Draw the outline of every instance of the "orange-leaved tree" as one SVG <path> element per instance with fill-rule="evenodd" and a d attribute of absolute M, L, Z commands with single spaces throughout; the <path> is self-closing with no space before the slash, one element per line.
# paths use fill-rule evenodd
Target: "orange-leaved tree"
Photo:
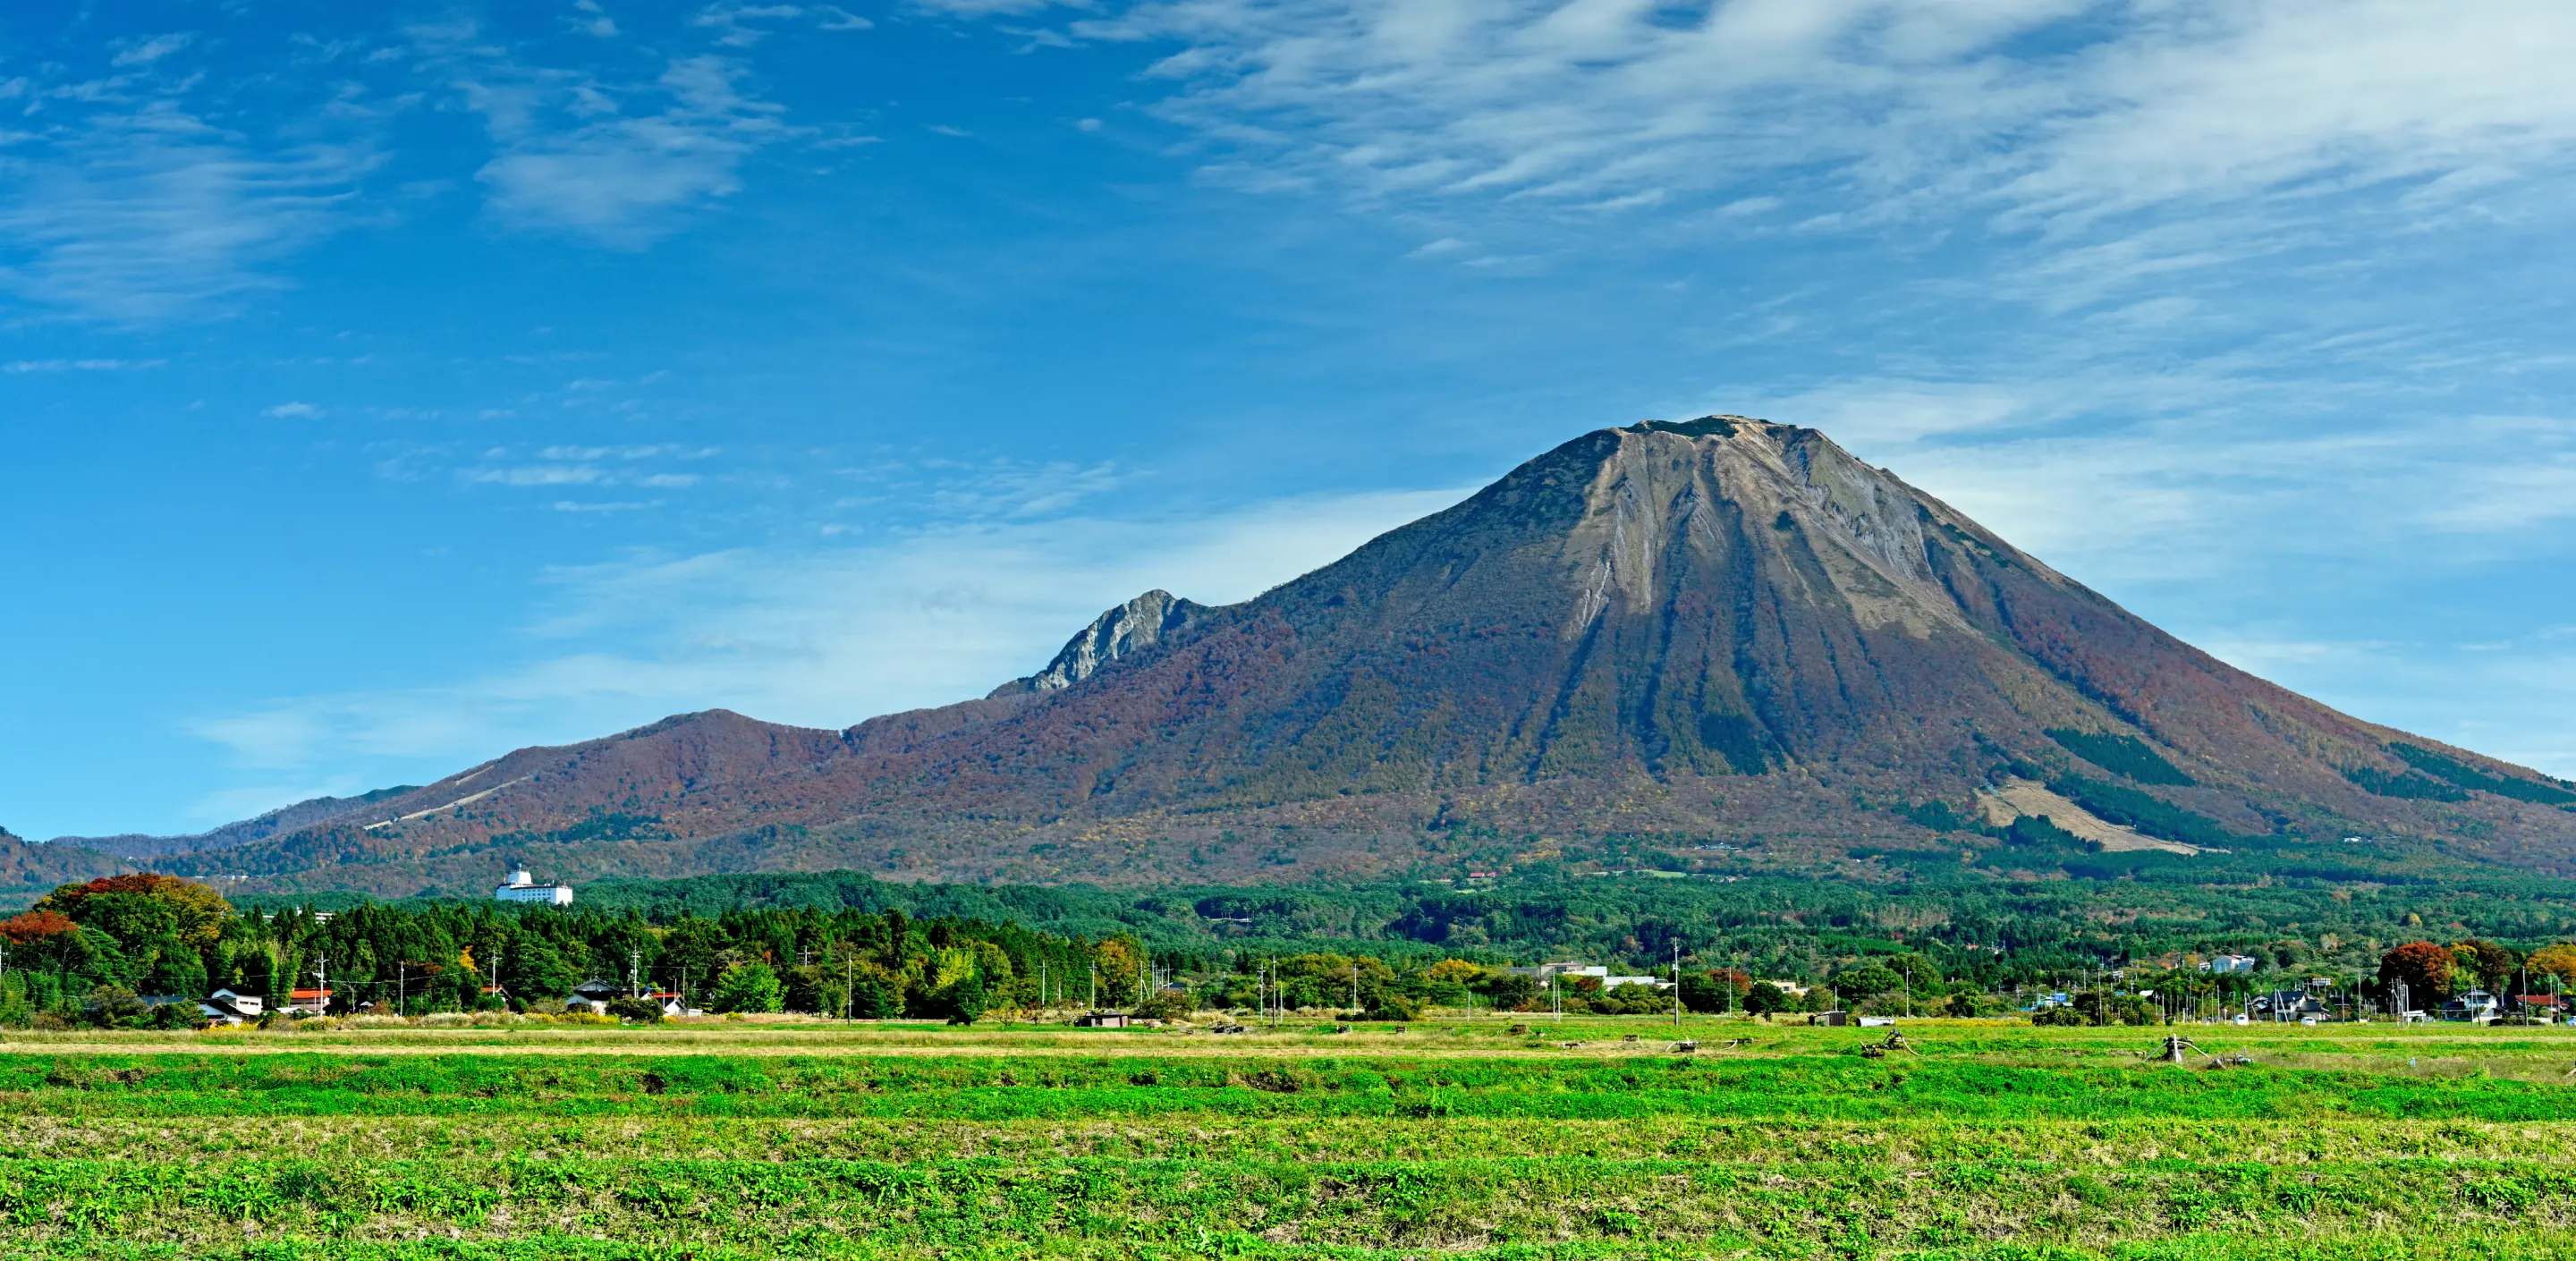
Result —
<path fill-rule="evenodd" d="M 2418 1002 L 2437 1002 L 2450 996 L 2455 959 L 2449 948 L 2427 941 L 2417 941 L 2398 946 L 2383 954 L 2378 977 L 2383 984 L 2402 981 L 2408 986 L 2411 998 Z"/>
<path fill-rule="evenodd" d="M 2549 945 L 2534 951 L 2526 961 L 2533 985 L 2537 988 L 2545 988 L 2540 979 L 2545 975 L 2554 975 L 2564 987 L 2576 987 L 2576 945 L 2562 942 Z"/>

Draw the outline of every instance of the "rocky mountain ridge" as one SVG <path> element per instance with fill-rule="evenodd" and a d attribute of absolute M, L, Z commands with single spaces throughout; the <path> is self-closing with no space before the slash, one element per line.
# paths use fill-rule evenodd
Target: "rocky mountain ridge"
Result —
<path fill-rule="evenodd" d="M 789 728 L 710 710 L 567 748 L 527 749 L 355 812 L 174 863 L 243 874 L 268 887 L 472 888 L 512 860 L 567 878 L 850 867 L 902 878 L 1127 883 L 1441 874 L 1498 864 L 1649 865 L 1706 872 L 1790 868 L 1868 879 L 1914 871 L 2048 876 L 2089 863 L 2179 862 L 2351 872 L 2375 862 L 2576 875 L 2576 787 L 2342 714 L 2184 645 L 1817 432 L 1739 416 L 1590 432 L 1527 463 L 1462 503 L 1373 540 L 1345 558 L 1238 605 L 1203 607 L 1156 590 L 1105 612 L 1040 671 L 974 701 L 870 719 L 842 732 Z M 2012 805 L 2045 800 L 2064 826 Z"/>

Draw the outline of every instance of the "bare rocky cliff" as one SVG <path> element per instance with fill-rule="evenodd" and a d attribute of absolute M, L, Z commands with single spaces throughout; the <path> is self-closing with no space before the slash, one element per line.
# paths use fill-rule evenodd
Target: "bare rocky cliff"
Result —
<path fill-rule="evenodd" d="M 1207 609 L 1157 588 L 1109 610 L 1073 638 L 1046 667 L 1035 674 L 1006 683 L 989 695 L 995 696 L 1056 691 L 1083 681 L 1110 663 L 1152 647 L 1194 623 Z"/>

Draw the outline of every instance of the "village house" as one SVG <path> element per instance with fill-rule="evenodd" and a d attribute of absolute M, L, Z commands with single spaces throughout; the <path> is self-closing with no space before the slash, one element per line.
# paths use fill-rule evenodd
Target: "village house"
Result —
<path fill-rule="evenodd" d="M 2563 1019 L 2567 1006 L 2564 996 L 2552 994 L 2519 994 L 2510 996 L 2510 1004 L 2516 1013 L 2551 1020 Z"/>
<path fill-rule="evenodd" d="M 2255 997 L 2248 1003 L 2249 1014 L 2256 1020 L 2278 1022 L 2294 1022 L 2309 1018 L 2323 1019 L 2329 1012 L 2323 1001 L 2308 989 L 2275 990 Z"/>
<path fill-rule="evenodd" d="M 266 1012 L 265 996 L 243 994 L 229 988 L 215 991 L 197 1004 L 202 1018 L 212 1023 L 233 1026 L 256 1021 Z"/>
<path fill-rule="evenodd" d="M 2490 992 L 2472 988 L 2446 1001 L 2439 1008 L 2438 1019 L 2449 1022 L 2488 1023 L 2500 1014 L 2498 1001 Z"/>

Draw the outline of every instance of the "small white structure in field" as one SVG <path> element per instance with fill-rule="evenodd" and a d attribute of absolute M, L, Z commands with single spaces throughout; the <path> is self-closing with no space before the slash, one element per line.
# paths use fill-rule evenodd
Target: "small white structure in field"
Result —
<path fill-rule="evenodd" d="M 528 871 L 522 868 L 510 872 L 506 883 L 496 887 L 495 900 L 506 902 L 532 902 L 560 906 L 571 905 L 574 899 L 573 886 L 561 884 L 536 884 Z"/>

